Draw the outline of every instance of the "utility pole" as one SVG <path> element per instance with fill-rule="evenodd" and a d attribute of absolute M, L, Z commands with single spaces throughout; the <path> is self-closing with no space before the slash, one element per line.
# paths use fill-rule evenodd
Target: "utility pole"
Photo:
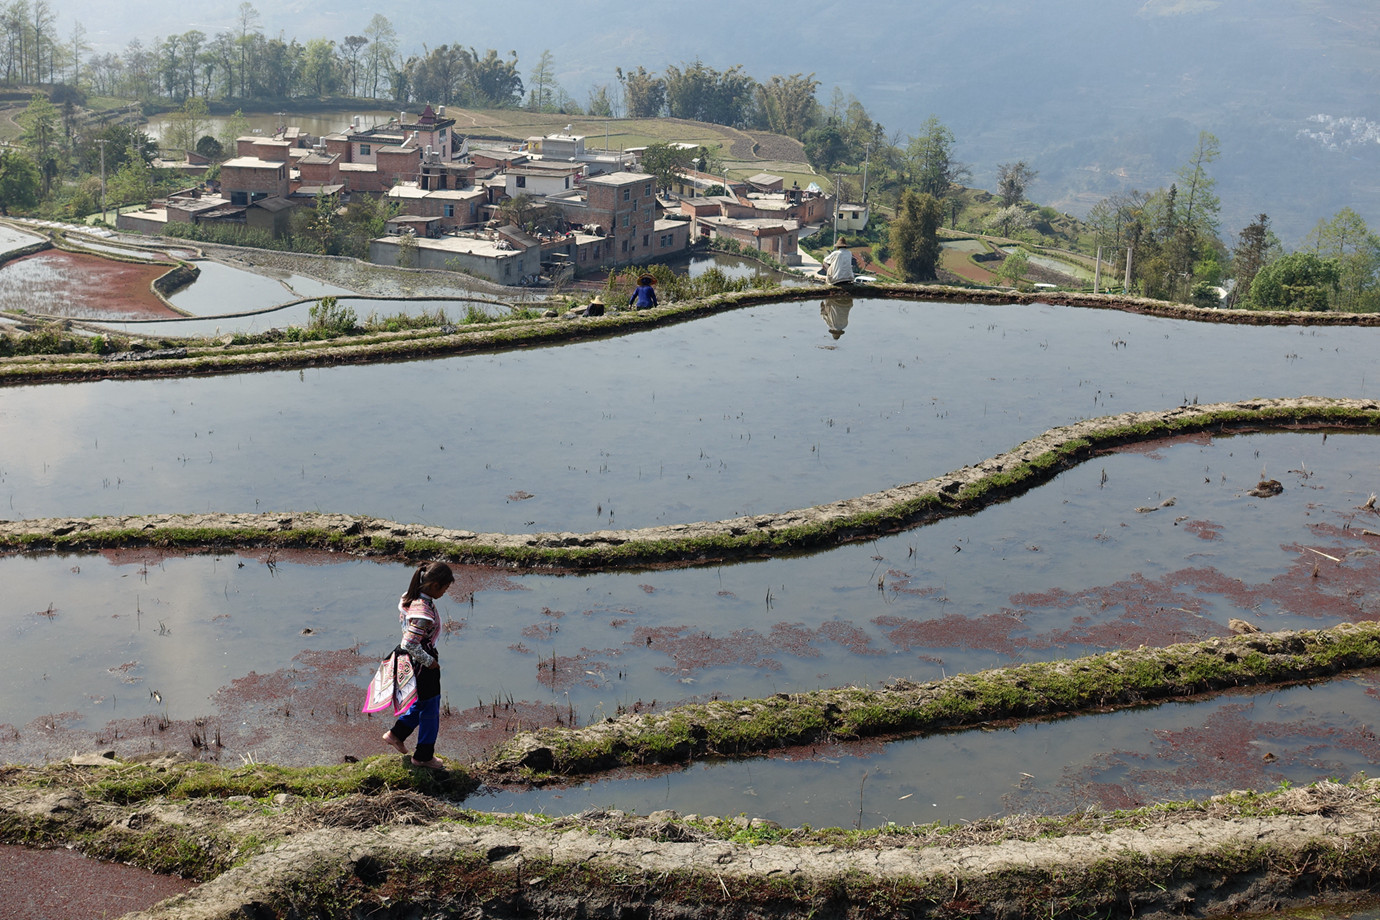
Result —
<path fill-rule="evenodd" d="M 862 204 L 866 207 L 868 199 L 868 172 L 870 164 L 870 151 L 873 143 L 869 142 L 865 145 L 865 158 L 863 183 Z"/>
<path fill-rule="evenodd" d="M 838 224 L 841 201 L 841 186 L 838 174 L 835 174 L 834 179 L 835 194 L 834 195 L 835 200 L 833 208 L 834 213 L 833 218 L 833 244 L 837 244 L 838 238 Z"/>
<path fill-rule="evenodd" d="M 1103 250 L 1101 244 L 1097 248 L 1095 271 L 1093 286 L 1093 294 L 1099 294 L 1102 265 L 1102 254 Z"/>
<path fill-rule="evenodd" d="M 1131 290 L 1132 264 L 1132 260 L 1133 252 L 1131 247 L 1128 247 L 1127 252 L 1124 287 L 1124 293 L 1129 295 Z"/>
<path fill-rule="evenodd" d="M 106 187 L 105 156 L 105 147 L 107 142 L 107 138 L 99 138 L 95 141 L 100 147 L 101 177 L 101 197 L 102 211 L 101 220 L 105 223 L 107 210 Z"/>

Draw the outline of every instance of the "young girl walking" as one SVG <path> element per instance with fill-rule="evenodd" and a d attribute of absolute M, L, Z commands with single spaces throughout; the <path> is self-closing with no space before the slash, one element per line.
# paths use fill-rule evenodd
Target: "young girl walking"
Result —
<path fill-rule="evenodd" d="M 435 645 L 442 629 L 433 599 L 443 596 L 455 579 L 446 563 L 435 562 L 418 566 L 413 574 L 408 589 L 399 602 L 400 620 L 402 627 L 401 649 L 409 655 L 416 676 L 417 698 L 382 737 L 383 742 L 401 753 L 407 753 L 404 742 L 414 730 L 418 730 L 417 744 L 410 762 L 415 766 L 437 770 L 444 769 L 444 762 L 433 753 L 439 729 L 440 699 L 440 667 Z"/>

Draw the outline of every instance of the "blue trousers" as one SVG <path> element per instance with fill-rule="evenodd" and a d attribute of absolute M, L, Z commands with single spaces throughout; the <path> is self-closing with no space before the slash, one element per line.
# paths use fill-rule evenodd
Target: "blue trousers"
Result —
<path fill-rule="evenodd" d="M 415 729 L 418 733 L 414 759 L 424 762 L 433 759 L 435 744 L 439 730 L 440 695 L 425 700 L 417 699 L 404 713 L 399 716 L 391 730 L 392 735 L 401 741 L 405 741 Z"/>

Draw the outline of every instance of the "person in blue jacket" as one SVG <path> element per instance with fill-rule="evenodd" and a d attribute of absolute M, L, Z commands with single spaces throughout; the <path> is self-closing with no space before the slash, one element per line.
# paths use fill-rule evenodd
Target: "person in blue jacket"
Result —
<path fill-rule="evenodd" d="M 656 279 L 649 274 L 645 274 L 638 279 L 637 285 L 629 299 L 628 304 L 638 310 L 653 308 L 659 304 L 655 289 Z"/>

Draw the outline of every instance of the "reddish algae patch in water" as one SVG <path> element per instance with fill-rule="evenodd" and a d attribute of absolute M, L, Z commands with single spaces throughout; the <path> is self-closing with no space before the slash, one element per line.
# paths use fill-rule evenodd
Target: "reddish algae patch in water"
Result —
<path fill-rule="evenodd" d="M 180 878 L 155 874 L 134 867 L 91 859 L 68 849 L 39 850 L 0 844 L 0 913 L 9 920 L 101 920 L 148 908 L 158 902 L 194 888 L 196 883 Z"/>
<path fill-rule="evenodd" d="M 30 312 L 95 320 L 148 319 L 171 318 L 181 316 L 152 293 L 151 283 L 169 270 L 171 263 L 130 263 L 111 260 L 92 255 L 54 250 L 47 250 L 9 263 L 0 269 L 4 292 L 0 299 L 0 308 L 26 310 Z"/>

